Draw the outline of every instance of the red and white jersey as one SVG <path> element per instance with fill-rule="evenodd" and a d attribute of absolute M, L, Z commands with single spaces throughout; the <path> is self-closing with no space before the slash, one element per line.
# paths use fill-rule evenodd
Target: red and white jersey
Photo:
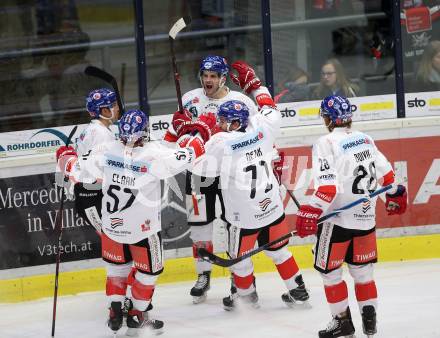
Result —
<path fill-rule="evenodd" d="M 280 112 L 274 109 L 263 109 L 260 113 L 251 117 L 246 132 L 233 131 L 229 132 L 220 132 L 214 135 L 205 145 L 206 154 L 198 160 L 192 171 L 201 176 L 213 177 L 220 176 L 220 184 L 225 207 L 225 217 L 228 222 L 240 228 L 255 229 L 263 227 L 270 224 L 282 216 L 284 211 L 280 195 L 279 186 L 272 170 L 271 163 L 273 155 L 273 145 L 280 128 Z"/>
<path fill-rule="evenodd" d="M 313 147 L 312 162 L 315 193 L 312 198 L 311 204 L 324 210 L 324 214 L 329 213 L 371 193 L 380 188 L 378 181 L 393 170 L 391 165 L 381 152 L 379 151 L 371 137 L 359 131 L 354 131 L 348 128 L 335 128 L 332 132 L 318 139 Z M 375 227 L 375 215 L 376 197 L 342 212 L 328 220 L 344 228 L 352 229 L 367 230 Z M 330 204 L 325 194 L 319 194 L 318 189 L 325 186 L 336 186 L 336 195 Z"/>
<path fill-rule="evenodd" d="M 87 176 L 91 175 L 102 182 L 103 199 L 102 204 L 102 229 L 106 235 L 116 242 L 131 244 L 136 243 L 159 231 L 161 227 L 161 191 L 160 180 L 170 177 L 190 167 L 190 152 L 185 148 L 171 149 L 157 142 L 147 142 L 141 147 L 132 148 L 124 146 L 121 142 L 115 141 L 103 147 L 98 151 L 93 150 L 89 156 L 79 158 L 71 173 L 75 180 L 81 181 L 82 172 L 87 171 Z"/>

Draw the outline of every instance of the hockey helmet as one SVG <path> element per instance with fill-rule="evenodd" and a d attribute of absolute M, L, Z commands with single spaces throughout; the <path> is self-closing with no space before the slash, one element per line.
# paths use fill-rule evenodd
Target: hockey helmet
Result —
<path fill-rule="evenodd" d="M 105 88 L 100 88 L 90 92 L 86 99 L 86 108 L 90 115 L 94 118 L 100 118 L 100 108 L 109 108 L 117 101 L 115 92 L 109 89 Z"/>
<path fill-rule="evenodd" d="M 351 121 L 352 117 L 351 105 L 348 99 L 344 97 L 335 95 L 331 95 L 323 99 L 321 103 L 320 112 L 321 117 L 327 117 L 331 120 L 334 125 L 340 125 L 347 122 Z"/>
<path fill-rule="evenodd" d="M 136 109 L 130 110 L 123 114 L 123 115 L 119 121 L 119 138 L 125 143 L 134 143 L 141 139 L 148 139 L 149 135 L 148 126 L 148 117 L 141 110 Z"/>
<path fill-rule="evenodd" d="M 226 77 L 230 69 L 225 58 L 218 56 L 208 55 L 210 56 L 205 57 L 201 62 L 199 70 L 199 76 L 201 76 L 204 70 L 205 71 L 212 71 L 217 72 L 220 76 L 224 76 Z"/>
<path fill-rule="evenodd" d="M 248 126 L 249 116 L 249 110 L 247 106 L 243 102 L 236 100 L 230 100 L 220 105 L 219 110 L 217 114 L 218 118 L 223 117 L 227 121 L 229 130 L 229 124 L 235 121 L 239 121 L 240 125 L 240 129 L 244 130 Z"/>

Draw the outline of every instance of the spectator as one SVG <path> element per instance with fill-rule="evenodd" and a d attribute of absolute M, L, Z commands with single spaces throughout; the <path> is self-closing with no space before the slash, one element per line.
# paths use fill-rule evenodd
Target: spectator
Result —
<path fill-rule="evenodd" d="M 287 78 L 278 86 L 278 90 L 276 90 L 280 93 L 276 95 L 274 99 L 275 103 L 282 103 L 300 101 L 305 101 L 309 99 L 310 95 L 310 89 L 308 85 L 309 75 L 302 69 L 296 66 L 294 66 L 289 73 Z"/>
<path fill-rule="evenodd" d="M 436 91 L 440 90 L 440 40 L 434 40 L 429 43 L 425 49 L 420 62 L 416 75 L 416 86 L 417 90 L 428 91 Z"/>
<path fill-rule="evenodd" d="M 356 97 L 359 90 L 359 87 L 348 80 L 342 65 L 337 59 L 331 58 L 326 61 L 323 65 L 321 69 L 321 79 L 320 83 L 317 87 L 313 92 L 312 98 L 317 99 L 321 99 L 322 97 L 326 97 L 330 95 L 334 95 L 348 97 Z"/>

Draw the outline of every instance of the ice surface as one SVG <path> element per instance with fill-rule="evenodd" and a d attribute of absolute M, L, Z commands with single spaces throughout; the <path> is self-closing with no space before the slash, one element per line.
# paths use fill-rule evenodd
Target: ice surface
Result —
<path fill-rule="evenodd" d="M 222 297 L 227 295 L 229 288 L 229 279 L 225 278 L 213 279 L 207 301 L 201 304 L 194 305 L 188 293 L 194 282 L 159 285 L 153 299 L 154 309 L 151 313 L 156 318 L 165 321 L 165 331 L 161 337 L 186 338 L 221 338 L 286 338 L 317 337 L 317 331 L 326 327 L 331 315 L 326 303 L 320 276 L 316 271 L 309 269 L 303 271 L 304 279 L 311 294 L 310 309 L 294 309 L 286 307 L 279 297 L 286 290 L 277 273 L 257 274 L 257 288 L 260 299 L 260 309 L 254 310 L 241 309 L 233 312 L 224 311 L 221 304 Z M 378 334 L 374 337 L 412 337 L 429 338 L 440 337 L 440 259 L 433 260 L 376 264 L 375 274 L 379 295 L 378 324 Z M 106 319 L 108 314 L 104 292 L 96 292 L 58 298 L 58 310 L 55 337 L 74 338 L 111 338 L 113 335 L 106 325 Z M 0 304 L 0 338 L 51 337 L 52 298 L 36 301 L 14 304 Z M 350 304 L 358 338 L 363 336 L 359 312 L 354 297 L 352 280 L 345 269 L 344 276 L 348 283 L 350 292 Z M 150 331 L 145 331 L 140 337 L 153 337 Z M 125 330 L 121 329 L 116 337 L 124 337 Z"/>

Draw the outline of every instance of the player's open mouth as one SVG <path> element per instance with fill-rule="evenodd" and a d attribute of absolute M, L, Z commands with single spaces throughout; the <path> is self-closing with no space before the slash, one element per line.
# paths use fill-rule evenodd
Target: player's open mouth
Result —
<path fill-rule="evenodd" d="M 205 85 L 205 89 L 210 90 L 213 88 L 213 85 L 207 84 Z"/>

